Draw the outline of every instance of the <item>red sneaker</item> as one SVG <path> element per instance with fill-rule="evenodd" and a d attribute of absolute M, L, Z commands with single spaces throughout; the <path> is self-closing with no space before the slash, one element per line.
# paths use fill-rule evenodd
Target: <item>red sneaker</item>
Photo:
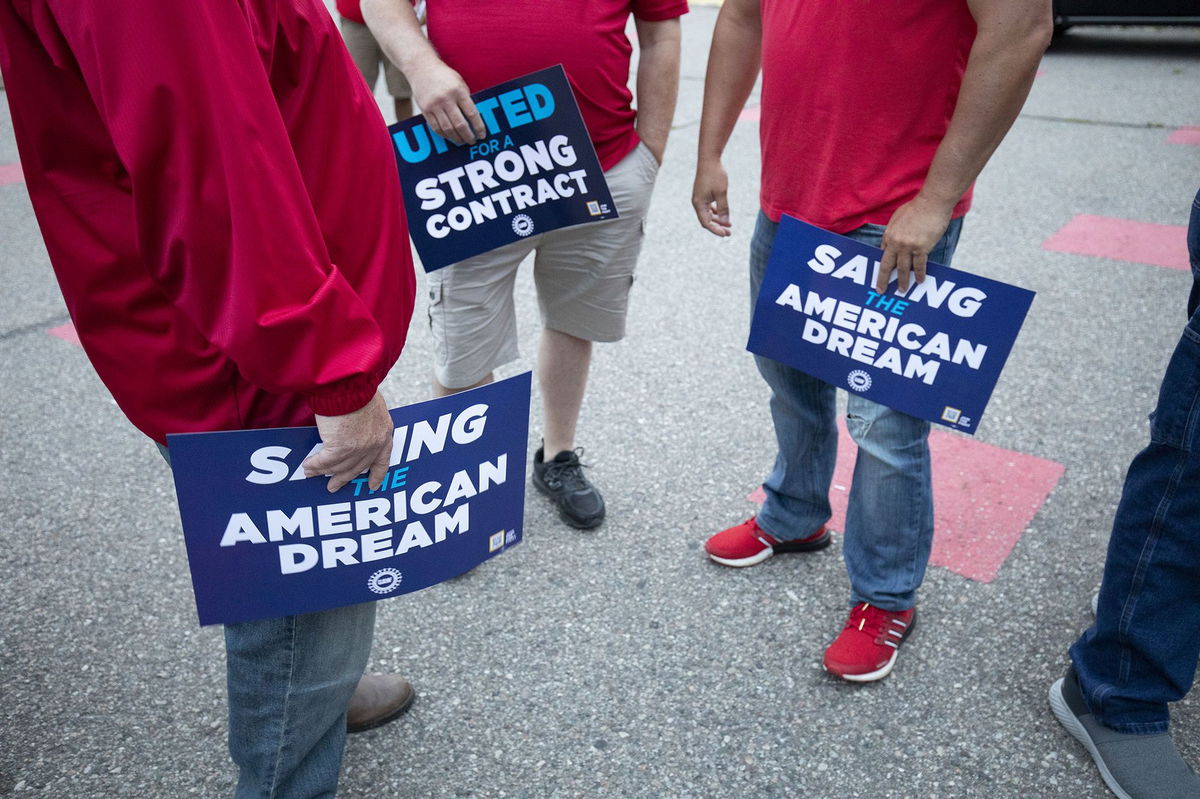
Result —
<path fill-rule="evenodd" d="M 887 676 L 893 668 L 900 644 L 909 636 L 915 624 L 915 609 L 897 612 L 884 610 L 863 602 L 851 610 L 845 626 L 838 638 L 827 648 L 824 657 L 824 668 L 828 672 L 849 681 L 866 682 L 878 680 Z"/>
<path fill-rule="evenodd" d="M 830 536 L 824 525 L 809 537 L 801 539 L 780 540 L 764 531 L 757 524 L 754 516 L 746 521 L 716 534 L 708 539 L 705 548 L 711 559 L 726 566 L 743 567 L 755 565 L 769 558 L 775 553 L 815 551 L 827 547 L 831 542 Z"/>

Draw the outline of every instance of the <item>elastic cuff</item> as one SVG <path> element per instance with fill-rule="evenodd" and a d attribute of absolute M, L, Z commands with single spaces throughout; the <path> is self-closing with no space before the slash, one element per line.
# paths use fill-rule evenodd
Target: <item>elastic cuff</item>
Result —
<path fill-rule="evenodd" d="M 342 381 L 333 385 L 311 393 L 307 397 L 310 406 L 315 414 L 323 416 L 340 416 L 359 410 L 368 404 L 377 392 L 380 380 L 364 377 L 358 377 Z"/>

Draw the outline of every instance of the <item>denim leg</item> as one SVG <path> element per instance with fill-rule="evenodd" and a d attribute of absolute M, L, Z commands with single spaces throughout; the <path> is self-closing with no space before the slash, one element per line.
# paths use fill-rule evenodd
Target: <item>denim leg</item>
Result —
<path fill-rule="evenodd" d="M 376 603 L 367 603 L 309 614 L 225 625 L 229 719 L 229 751 L 240 771 L 235 799 L 324 799 L 335 795 L 345 739 L 345 717 L 350 698 L 366 666 L 373 637 Z M 169 449 L 158 443 L 159 452 L 170 466 Z"/>
<path fill-rule="evenodd" d="M 758 524 L 767 532 L 779 539 L 805 538 L 831 518 L 828 495 L 836 460 L 835 389 L 826 383 L 774 360 L 755 355 L 755 361 L 759 371 L 772 391 L 770 407 L 777 443 L 777 454 L 773 470 L 764 483 L 765 501 L 757 517 Z M 760 211 L 751 244 L 750 265 L 751 308 L 756 301 L 778 225 Z"/>
<path fill-rule="evenodd" d="M 315 799 L 335 796 L 345 737 L 345 719 L 348 702 L 366 666 L 373 635 L 376 605 L 366 603 L 314 613 L 233 624 L 225 626 L 229 704 L 229 745 L 232 758 L 240 770 L 236 799 Z"/>
<path fill-rule="evenodd" d="M 850 605 L 866 602 L 886 610 L 907 610 L 915 605 L 917 590 L 922 582 L 932 546 L 933 528 L 932 476 L 928 442 L 930 423 L 852 394 L 848 398 L 847 427 L 858 447 L 848 505 L 843 554 L 851 586 Z M 929 259 L 949 266 L 962 229 L 962 218 L 953 220 L 943 237 L 929 254 Z M 880 246 L 884 226 L 866 225 L 847 235 L 872 246 Z"/>
<path fill-rule="evenodd" d="M 1200 192 L 1193 205 L 1188 238 L 1194 281 L 1189 303 L 1190 318 L 1164 374 L 1156 409 L 1150 419 L 1150 444 L 1131 462 L 1111 533 L 1095 624 L 1071 647 L 1070 654 L 1090 708 L 1105 725 L 1125 733 L 1158 734 L 1168 730 L 1168 703 L 1185 697 L 1193 682 L 1200 653 L 1200 336 Z"/>

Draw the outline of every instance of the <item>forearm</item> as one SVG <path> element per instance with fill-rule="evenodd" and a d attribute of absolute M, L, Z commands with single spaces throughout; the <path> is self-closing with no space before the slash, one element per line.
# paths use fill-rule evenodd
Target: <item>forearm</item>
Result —
<path fill-rule="evenodd" d="M 1041 56 L 1049 39 L 1049 15 L 1044 27 L 1033 22 L 1018 33 L 999 26 L 995 29 L 981 28 L 971 49 L 955 109 L 946 134 L 936 152 L 919 196 L 943 208 L 952 208 L 969 188 L 1010 128 L 1020 111 L 1032 85 Z"/>
<path fill-rule="evenodd" d="M 432 61 L 440 63 L 440 58 L 423 32 L 412 5 L 406 0 L 362 0 L 361 9 L 365 20 L 386 56 L 410 78 Z"/>
<path fill-rule="evenodd" d="M 698 162 L 719 161 L 741 111 L 752 90 L 760 69 L 761 61 L 762 32 L 757 0 L 732 0 L 722 7 L 715 28 L 707 68 L 698 150 Z"/>
<path fill-rule="evenodd" d="M 656 22 L 637 22 L 640 45 L 637 80 L 637 133 L 661 162 L 672 124 L 678 95 L 681 42 L 680 24 L 678 18 Z"/>
<path fill-rule="evenodd" d="M 413 98 L 423 114 L 430 129 L 437 134 L 459 144 L 468 144 L 483 138 L 486 132 L 483 122 L 471 99 L 468 86 L 456 71 L 443 62 L 423 33 L 411 4 L 405 0 L 361 0 L 364 17 L 387 57 L 398 66 L 408 79 L 413 89 Z"/>

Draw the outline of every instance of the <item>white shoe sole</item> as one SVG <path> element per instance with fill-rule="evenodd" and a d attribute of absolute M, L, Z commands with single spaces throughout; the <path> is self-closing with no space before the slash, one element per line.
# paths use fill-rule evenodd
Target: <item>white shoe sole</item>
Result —
<path fill-rule="evenodd" d="M 1069 707 L 1062 693 L 1064 679 L 1060 678 L 1049 689 L 1049 704 L 1057 720 L 1071 735 L 1083 745 L 1090 755 L 1107 787 L 1120 799 L 1132 799 L 1131 795 L 1123 790 L 1109 771 L 1087 731 Z"/>
<path fill-rule="evenodd" d="M 835 674 L 822 664 L 826 671 L 842 679 L 852 682 L 862 683 L 876 681 L 882 679 L 890 674 L 894 667 L 898 655 L 898 651 L 894 651 L 888 662 L 882 667 L 876 671 L 860 674 Z"/>
<path fill-rule="evenodd" d="M 747 558 L 735 559 L 729 559 L 718 557 L 708 552 L 710 559 L 722 565 L 739 568 L 756 565 L 770 558 L 774 553 L 773 548 L 768 547 L 756 554 Z"/>

